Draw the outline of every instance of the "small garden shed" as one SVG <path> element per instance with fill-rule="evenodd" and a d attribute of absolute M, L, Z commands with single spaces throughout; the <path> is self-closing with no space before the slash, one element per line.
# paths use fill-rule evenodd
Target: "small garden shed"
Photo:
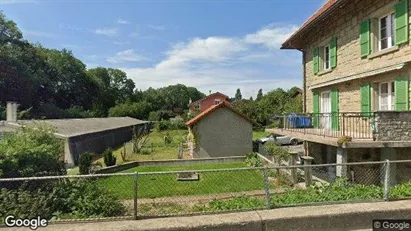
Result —
<path fill-rule="evenodd" d="M 242 156 L 252 151 L 252 121 L 237 111 L 227 102 L 223 102 L 209 108 L 187 122 L 186 124 L 189 128 L 189 140 L 192 144 L 192 156 L 195 158 L 220 157 L 235 156 Z"/>

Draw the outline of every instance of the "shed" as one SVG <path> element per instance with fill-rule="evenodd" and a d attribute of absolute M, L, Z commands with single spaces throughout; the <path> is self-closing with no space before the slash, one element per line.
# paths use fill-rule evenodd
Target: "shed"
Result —
<path fill-rule="evenodd" d="M 227 102 L 223 102 L 207 109 L 186 123 L 189 128 L 189 132 L 193 143 L 193 157 L 196 158 L 218 157 L 239 156 L 243 156 L 252 151 L 252 121 L 248 118 L 237 111 Z"/>

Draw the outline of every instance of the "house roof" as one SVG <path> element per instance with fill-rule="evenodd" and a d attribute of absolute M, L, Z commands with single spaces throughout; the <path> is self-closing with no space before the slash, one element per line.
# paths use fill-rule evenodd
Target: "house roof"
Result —
<path fill-rule="evenodd" d="M 186 125 L 190 127 L 191 126 L 195 124 L 207 116 L 211 114 L 217 110 L 221 108 L 226 108 L 230 110 L 238 115 L 251 123 L 255 123 L 252 120 L 247 117 L 236 110 L 227 102 L 224 101 L 216 105 L 214 105 L 210 107 L 206 110 L 199 114 L 198 115 L 187 122 Z"/>
<path fill-rule="evenodd" d="M 56 135 L 63 137 L 73 137 L 88 134 L 111 130 L 121 128 L 134 126 L 140 124 L 149 123 L 149 122 L 136 119 L 129 117 L 110 117 L 106 118 L 92 118 L 70 119 L 60 119 L 38 120 L 20 120 L 15 123 L 6 122 L 8 126 L 12 126 L 17 128 L 23 125 L 36 124 L 45 123 L 52 126 L 56 128 Z"/>
<path fill-rule="evenodd" d="M 190 106 L 198 102 L 202 101 L 211 97 L 217 95 L 223 96 L 224 98 L 229 99 L 229 96 L 228 96 L 224 94 L 219 92 L 214 92 L 216 93 L 213 93 L 205 97 L 191 103 Z"/>
<path fill-rule="evenodd" d="M 335 10 L 339 8 L 342 4 L 348 1 L 349 0 L 328 0 L 325 4 L 310 17 L 300 26 L 298 30 L 293 33 L 282 45 L 281 49 L 301 49 L 301 44 L 296 40 L 301 39 L 302 39 L 303 35 L 303 33 L 309 29 L 313 26 L 318 22 L 323 19 Z"/>

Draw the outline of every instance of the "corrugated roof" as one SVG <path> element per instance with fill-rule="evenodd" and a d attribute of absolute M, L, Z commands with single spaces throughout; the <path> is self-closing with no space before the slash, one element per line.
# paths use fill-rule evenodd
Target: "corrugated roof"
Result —
<path fill-rule="evenodd" d="M 205 117 L 217 110 L 217 109 L 225 107 L 226 108 L 230 110 L 251 123 L 253 123 L 253 121 L 233 108 L 228 102 L 224 101 L 216 105 L 214 105 L 210 107 L 206 110 L 199 114 L 195 117 L 190 120 L 186 123 L 187 126 L 191 126 L 195 124 Z"/>
<path fill-rule="evenodd" d="M 149 122 L 136 119 L 129 117 L 110 117 L 106 118 L 92 118 L 70 119 L 61 119 L 39 120 L 19 120 L 15 126 L 19 124 L 25 125 L 32 124 L 41 123 L 45 123 L 52 126 L 56 128 L 57 135 L 61 135 L 65 137 L 72 137 L 87 134 L 94 133 L 116 129 L 125 127 L 129 127 Z M 8 123 L 10 125 L 14 124 Z"/>
<path fill-rule="evenodd" d="M 323 16 L 324 16 L 329 12 L 338 6 L 338 4 L 346 2 L 348 0 L 328 0 L 325 4 L 303 23 L 301 27 L 296 31 L 283 43 L 281 48 L 284 49 L 296 49 L 300 47 L 295 47 L 290 44 L 292 39 L 293 41 L 303 30 L 307 29 L 312 26 L 315 22 Z"/>

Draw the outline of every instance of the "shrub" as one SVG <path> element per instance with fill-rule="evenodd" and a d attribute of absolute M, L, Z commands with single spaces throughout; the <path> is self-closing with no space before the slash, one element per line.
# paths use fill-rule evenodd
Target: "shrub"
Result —
<path fill-rule="evenodd" d="M 169 121 L 163 120 L 158 122 L 157 122 L 155 126 L 155 127 L 157 131 L 161 131 L 170 130 L 171 126 L 171 123 Z"/>
<path fill-rule="evenodd" d="M 344 136 L 340 137 L 337 141 L 337 143 L 340 147 L 341 146 L 345 143 L 347 142 L 351 142 L 352 141 L 352 137 L 348 136 Z"/>
<path fill-rule="evenodd" d="M 90 173 L 90 169 L 92 162 L 92 154 L 87 152 L 80 154 L 79 163 L 79 172 L 81 175 L 88 174 Z"/>
<path fill-rule="evenodd" d="M 27 126 L 14 133 L 4 136 L 0 143 L 0 177 L 6 178 L 15 177 L 45 176 L 50 175 L 62 175 L 66 174 L 64 163 L 61 159 L 64 150 L 62 141 L 54 136 L 55 129 L 45 124 L 37 124 L 33 126 Z"/>
<path fill-rule="evenodd" d="M 390 196 L 393 198 L 407 198 L 411 197 L 411 181 L 409 181 L 402 184 L 396 185 L 395 187 L 391 188 L 390 192 Z"/>
<path fill-rule="evenodd" d="M 171 144 L 173 140 L 173 139 L 169 133 L 170 132 L 166 132 L 166 134 L 164 136 L 164 140 L 165 144 Z"/>
<path fill-rule="evenodd" d="M 50 183 L 45 187 L 35 190 L 30 190 L 25 187 L 14 190 L 2 189 L 0 195 L 0 219 L 2 220 L 8 214 L 12 214 L 20 218 L 30 218 L 38 216 L 40 213 L 45 219 L 50 219 L 54 216 L 61 217 L 79 218 L 94 217 L 107 217 L 120 216 L 125 214 L 125 208 L 118 199 L 96 181 L 92 180 L 81 180 L 73 181 L 63 180 L 56 183 Z"/>
<path fill-rule="evenodd" d="M 107 167 L 112 166 L 114 166 L 116 163 L 116 158 L 113 154 L 113 152 L 111 148 L 107 148 L 103 153 L 104 162 Z"/>
<path fill-rule="evenodd" d="M 151 121 L 159 121 L 160 119 L 160 117 L 158 113 L 159 112 L 153 111 L 149 113 L 148 120 Z"/>
<path fill-rule="evenodd" d="M 258 153 L 253 152 L 249 152 L 251 153 L 246 154 L 246 158 L 245 161 L 248 166 L 253 167 L 261 167 L 262 165 L 262 164 L 261 160 L 257 154 Z"/>

